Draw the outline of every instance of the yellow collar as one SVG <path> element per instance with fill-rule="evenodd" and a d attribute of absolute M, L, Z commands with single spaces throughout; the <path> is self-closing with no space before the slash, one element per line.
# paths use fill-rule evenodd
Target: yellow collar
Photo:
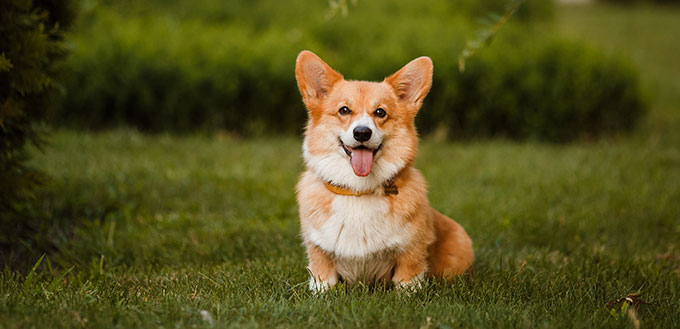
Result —
<path fill-rule="evenodd" d="M 330 182 L 324 182 L 324 184 L 327 189 L 335 194 L 347 196 L 359 196 L 372 194 L 376 191 L 374 190 L 362 192 L 355 192 L 347 188 L 331 184 Z M 383 189 L 384 195 L 388 196 L 391 194 L 398 194 L 398 188 L 394 183 L 394 179 L 388 181 L 383 184 Z"/>

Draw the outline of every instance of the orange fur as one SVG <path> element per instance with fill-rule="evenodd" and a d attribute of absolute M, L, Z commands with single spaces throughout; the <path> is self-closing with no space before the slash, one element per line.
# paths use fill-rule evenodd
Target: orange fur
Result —
<path fill-rule="evenodd" d="M 337 275 L 335 271 L 335 267 L 331 259 L 328 254 L 318 247 L 312 244 L 307 244 L 307 252 L 308 256 L 309 264 L 308 268 L 313 275 L 317 278 L 322 281 L 327 281 L 337 279 Z"/>
<path fill-rule="evenodd" d="M 421 173 L 413 167 L 417 149 L 418 139 L 413 121 L 431 85 L 432 61 L 425 56 L 414 60 L 382 82 L 348 81 L 310 51 L 302 51 L 298 57 L 296 65 L 297 82 L 309 115 L 303 150 L 307 169 L 302 175 L 296 188 L 299 207 L 302 236 L 306 244 L 312 278 L 310 288 L 320 291 L 343 279 L 351 283 L 358 280 L 370 282 L 382 279 L 386 276 L 399 285 L 413 285 L 425 275 L 448 278 L 465 272 L 474 262 L 472 243 L 465 231 L 458 223 L 434 210 L 427 199 L 426 183 Z M 349 153 L 346 140 L 359 121 L 373 128 L 380 146 L 369 148 L 374 155 L 369 176 L 361 177 L 352 174 L 350 160 L 356 150 Z M 334 184 L 354 192 L 362 192 L 361 196 L 333 194 L 323 183 Z M 385 194 L 381 187 L 390 181 L 398 188 L 398 194 Z M 376 114 L 376 109 L 383 109 L 387 113 L 384 117 Z M 338 112 L 343 106 L 352 111 Z"/>
<path fill-rule="evenodd" d="M 433 209 L 434 224 L 436 235 L 435 243 L 430 246 L 429 257 L 430 270 L 432 274 L 438 277 L 447 279 L 465 272 L 474 261 L 472 242 L 462 227 L 456 222 L 434 210 Z"/>

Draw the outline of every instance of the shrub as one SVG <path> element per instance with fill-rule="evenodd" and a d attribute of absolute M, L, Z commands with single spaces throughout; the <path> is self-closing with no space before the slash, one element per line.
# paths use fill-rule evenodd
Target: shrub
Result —
<path fill-rule="evenodd" d="M 129 19 L 122 22 L 115 13 L 102 14 L 93 31 L 94 35 L 75 40 L 76 47 L 71 60 L 73 71 L 69 80 L 63 110 L 59 116 L 60 120 L 83 127 L 100 128 L 124 124 L 148 131 L 187 131 L 197 129 L 226 129 L 241 134 L 256 133 L 263 127 L 278 132 L 288 131 L 305 117 L 299 106 L 299 97 L 295 88 L 294 74 L 290 62 L 294 62 L 298 47 L 281 42 L 287 38 L 285 31 L 275 29 L 259 33 L 237 26 L 206 26 L 196 22 L 187 22 L 177 25 L 167 24 L 163 19 Z"/>
<path fill-rule="evenodd" d="M 0 2 L 0 224 L 6 224 L 9 217 L 21 213 L 25 202 L 45 177 L 26 165 L 27 158 L 26 147 L 31 144 L 40 145 L 39 133 L 36 126 L 54 106 L 56 86 L 54 79 L 57 71 L 56 60 L 63 55 L 62 40 L 62 31 L 72 20 L 73 12 L 70 1 L 35 0 L 14 0 Z"/>
<path fill-rule="evenodd" d="M 461 74 L 457 68 L 457 55 L 474 29 L 467 15 L 472 9 L 461 10 L 453 2 L 432 0 L 426 4 L 405 1 L 359 1 L 348 17 L 324 18 L 325 4 L 303 1 L 280 2 L 262 1 L 252 3 L 249 12 L 229 1 L 214 11 L 227 18 L 225 22 L 215 18 L 209 23 L 197 18 L 204 14 L 198 9 L 190 10 L 180 18 L 173 14 L 154 10 L 152 16 L 133 6 L 125 9 L 97 8 L 88 16 L 95 17 L 73 40 L 72 74 L 59 118 L 63 123 L 93 129 L 128 124 L 146 131 L 189 131 L 197 129 L 222 129 L 242 134 L 273 133 L 300 133 L 306 117 L 294 79 L 294 59 L 301 49 L 312 49 L 348 78 L 380 80 L 417 56 L 430 55 L 435 63 L 435 84 L 423 110 L 417 118 L 420 131 L 427 134 L 447 123 L 447 135 L 465 137 L 502 135 L 512 138 L 533 138 L 561 141 L 631 128 L 642 111 L 635 72 L 621 59 L 607 57 L 583 45 L 543 37 L 525 28 L 506 27 L 497 41 L 470 61 L 468 70 Z M 461 4 L 471 5 L 475 2 L 461 0 Z M 179 6 L 179 2 L 171 2 L 168 7 Z"/>
<path fill-rule="evenodd" d="M 672 4 L 676 5 L 680 4 L 680 0 L 600 0 L 600 1 L 609 3 L 624 4 L 640 4 L 644 3 L 655 4 Z"/>
<path fill-rule="evenodd" d="M 499 136 L 517 139 L 535 139 L 559 142 L 630 130 L 642 115 L 644 107 L 641 98 L 637 74 L 630 63 L 618 57 L 604 55 L 583 44 L 554 39 L 528 41 L 500 40 L 468 62 L 466 71 L 455 77 L 436 75 L 429 106 L 439 112 L 431 116 L 424 115 L 419 117 L 420 127 L 426 131 L 431 131 L 438 127 L 444 127 L 449 135 L 458 137 Z"/>

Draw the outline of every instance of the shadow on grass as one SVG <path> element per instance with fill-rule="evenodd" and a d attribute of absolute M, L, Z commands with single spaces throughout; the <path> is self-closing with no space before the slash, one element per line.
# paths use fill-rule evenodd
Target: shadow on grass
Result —
<path fill-rule="evenodd" d="M 5 216 L 0 222 L 0 267 L 6 267 L 23 272 L 30 269 L 33 264 L 44 254 L 49 256 L 58 251 L 60 247 L 73 239 L 75 228 L 95 219 L 103 219 L 124 212 L 133 212 L 138 208 L 134 201 L 138 195 L 126 193 L 114 186 L 85 181 L 53 181 L 47 183 L 37 194 L 33 200 L 27 202 L 24 213 Z"/>
<path fill-rule="evenodd" d="M 297 222 L 294 218 L 294 203 L 293 199 L 260 194 L 256 197 L 237 187 L 220 195 L 215 191 L 223 182 L 211 186 L 201 184 L 207 191 L 198 192 L 196 186 L 167 187 L 152 186 L 144 182 L 129 184 L 125 182 L 78 179 L 55 181 L 43 189 L 30 206 L 27 216 L 2 219 L 0 238 L 0 266 L 23 272 L 27 272 L 44 253 L 51 263 L 61 268 L 77 267 L 86 268 L 94 262 L 102 262 L 103 266 L 143 268 L 147 266 L 165 265 L 170 266 L 219 264 L 225 262 L 246 263 L 250 260 L 284 256 L 292 249 L 304 254 L 299 242 Z M 221 198 L 223 202 L 207 202 L 206 198 Z M 237 198 L 248 195 L 248 201 Z M 247 182 L 239 182 L 244 186 L 251 185 Z"/>

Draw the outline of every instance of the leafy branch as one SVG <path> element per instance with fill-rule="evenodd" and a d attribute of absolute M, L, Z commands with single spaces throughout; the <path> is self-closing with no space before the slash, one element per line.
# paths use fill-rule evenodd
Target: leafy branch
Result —
<path fill-rule="evenodd" d="M 499 31 L 508 21 L 514 14 L 524 0 L 511 0 L 506 7 L 505 13 L 501 16 L 495 13 L 489 14 L 483 21 L 485 26 L 476 32 L 476 38 L 467 41 L 466 46 L 460 54 L 458 58 L 458 67 L 460 72 L 465 72 L 465 61 L 472 56 L 483 46 L 488 46 L 492 41 L 494 37 Z"/>
<path fill-rule="evenodd" d="M 495 36 L 514 14 L 519 7 L 525 0 L 510 0 L 506 7 L 504 14 L 502 16 L 496 13 L 492 13 L 483 19 L 483 27 L 476 32 L 476 38 L 467 41 L 466 45 L 458 57 L 458 67 L 460 72 L 465 72 L 465 61 L 475 54 L 483 46 L 489 46 Z M 350 4 L 356 6 L 359 0 L 329 0 L 329 11 L 326 19 L 330 19 L 340 14 L 344 17 L 348 16 Z"/>
<path fill-rule="evenodd" d="M 349 6 L 348 1 L 352 6 L 356 6 L 359 0 L 329 0 L 329 11 L 327 15 L 327 20 L 337 16 L 339 12 L 345 18 L 348 14 L 349 10 Z"/>

